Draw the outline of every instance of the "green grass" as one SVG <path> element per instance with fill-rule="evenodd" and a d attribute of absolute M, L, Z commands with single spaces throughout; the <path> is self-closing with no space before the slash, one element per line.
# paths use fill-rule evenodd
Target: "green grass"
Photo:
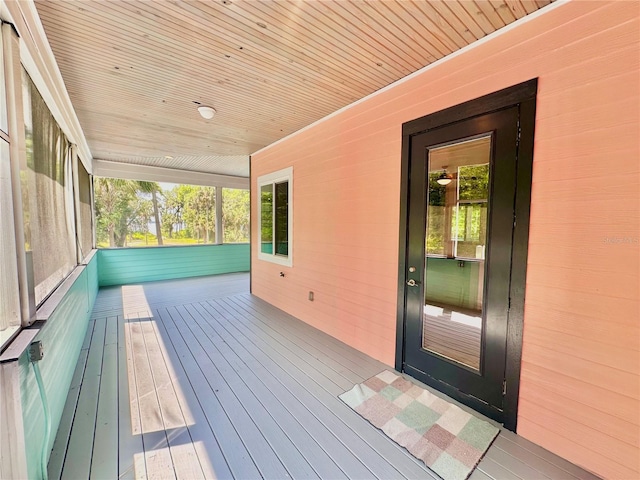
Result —
<path fill-rule="evenodd" d="M 139 238 L 129 239 L 124 247 L 151 247 L 158 246 L 156 237 L 150 235 L 147 242 L 144 238 L 140 239 Z M 202 240 L 199 241 L 192 238 L 163 238 L 163 245 L 190 245 L 205 244 Z M 97 248 L 109 248 L 109 242 L 97 242 Z M 210 242 L 207 244 L 211 244 L 214 242 Z"/>

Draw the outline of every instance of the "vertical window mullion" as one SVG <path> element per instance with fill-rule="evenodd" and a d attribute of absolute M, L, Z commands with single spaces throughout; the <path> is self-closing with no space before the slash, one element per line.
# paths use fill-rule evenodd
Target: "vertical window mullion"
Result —
<path fill-rule="evenodd" d="M 71 144 L 71 151 L 72 173 L 73 197 L 73 203 L 75 227 L 76 255 L 77 263 L 79 264 L 83 261 L 82 242 L 82 233 L 83 225 L 81 225 L 81 211 L 79 189 L 79 175 L 77 149 L 75 144 Z"/>
<path fill-rule="evenodd" d="M 277 201 L 275 191 L 275 183 L 271 183 L 272 205 L 272 217 L 271 221 L 272 229 L 272 254 L 275 255 L 277 246 L 276 243 L 276 221 Z"/>
<path fill-rule="evenodd" d="M 215 244 L 224 244 L 224 238 L 223 233 L 224 229 L 223 220 L 223 202 L 222 187 L 219 186 L 215 187 L 215 231 Z"/>

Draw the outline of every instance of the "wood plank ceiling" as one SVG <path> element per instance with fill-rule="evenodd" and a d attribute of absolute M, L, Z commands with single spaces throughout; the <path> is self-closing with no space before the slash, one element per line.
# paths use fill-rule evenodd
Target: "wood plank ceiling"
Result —
<path fill-rule="evenodd" d="M 265 146 L 429 64 L 550 3 L 550 0 L 440 0 L 315 1 L 227 0 L 205 1 L 162 0 L 106 0 L 58 1 L 36 0 L 36 6 L 94 158 L 105 160 L 248 177 L 248 155 Z M 196 111 L 197 104 L 212 106 L 218 112 L 212 120 L 203 120 Z"/>

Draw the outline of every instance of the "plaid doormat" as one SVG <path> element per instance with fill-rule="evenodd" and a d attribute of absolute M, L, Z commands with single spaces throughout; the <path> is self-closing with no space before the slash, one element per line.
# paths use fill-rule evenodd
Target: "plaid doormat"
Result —
<path fill-rule="evenodd" d="M 384 371 L 349 390 L 338 397 L 398 444 L 406 448 L 412 455 L 421 460 L 432 470 L 445 480 L 465 480 L 472 472 L 498 433 L 497 428 L 390 371 Z"/>

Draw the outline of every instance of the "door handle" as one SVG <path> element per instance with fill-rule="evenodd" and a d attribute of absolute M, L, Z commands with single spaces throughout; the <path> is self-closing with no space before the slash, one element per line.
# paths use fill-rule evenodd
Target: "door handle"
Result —
<path fill-rule="evenodd" d="M 420 282 L 413 279 L 411 279 L 406 282 L 406 283 L 408 286 L 413 287 L 417 286 L 421 283 Z"/>

